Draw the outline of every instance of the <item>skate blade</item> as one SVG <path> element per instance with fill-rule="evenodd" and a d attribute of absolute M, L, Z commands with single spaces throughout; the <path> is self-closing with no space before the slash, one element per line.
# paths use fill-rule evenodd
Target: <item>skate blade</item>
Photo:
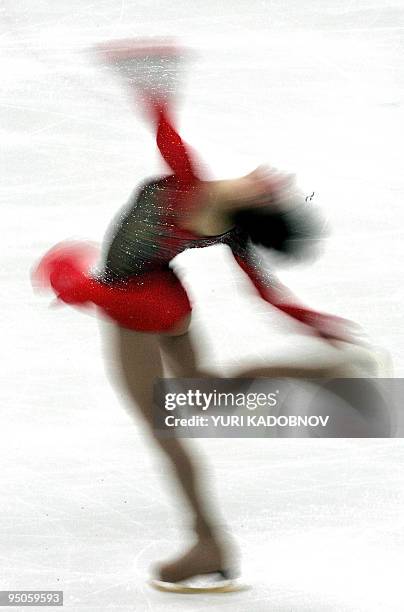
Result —
<path fill-rule="evenodd" d="M 187 594 L 228 593 L 246 590 L 251 588 L 235 579 L 229 580 L 223 580 L 204 585 L 197 583 L 193 585 L 191 581 L 185 582 L 172 583 L 153 579 L 149 582 L 153 588 L 163 592 L 166 592 L 182 594 Z"/>

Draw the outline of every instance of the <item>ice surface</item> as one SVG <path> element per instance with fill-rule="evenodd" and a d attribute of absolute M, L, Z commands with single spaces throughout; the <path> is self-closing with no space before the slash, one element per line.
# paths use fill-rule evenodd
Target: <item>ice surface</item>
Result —
<path fill-rule="evenodd" d="M 404 331 L 402 323 L 403 185 L 401 145 L 403 117 L 402 2 L 377 0 L 275 1 L 98 1 L 6 0 L 2 3 L 0 41 L 1 54 L 2 252 L 2 363 L 0 581 L 2 589 L 63 589 L 68 610 L 193 610 L 349 612 L 402 610 L 404 451 L 401 440 L 203 440 L 197 446 L 208 455 L 226 516 L 243 551 L 245 575 L 255 585 L 251 592 L 222 596 L 173 597 L 152 591 L 145 585 L 149 564 L 178 550 L 182 516 L 160 477 L 143 428 L 133 426 L 105 378 L 97 321 L 68 309 L 47 310 L 48 300 L 32 294 L 28 270 L 50 245 L 69 236 L 100 240 L 108 222 L 139 180 L 162 170 L 151 135 L 139 121 L 115 79 L 95 62 L 89 50 L 97 42 L 127 36 L 173 35 L 199 50 L 189 77 L 181 117 L 182 134 L 201 154 L 214 177 L 234 176 L 264 161 L 297 173 L 302 186 L 324 210 L 334 231 L 317 263 L 279 272 L 282 279 L 310 304 L 358 321 L 393 357 L 396 376 L 404 376 Z M 194 328 L 208 335 L 212 351 L 202 358 L 224 364 L 246 359 L 271 359 L 279 350 L 294 355 L 295 338 L 287 325 L 260 303 L 251 303 L 248 285 L 233 268 L 224 249 L 182 254 L 177 263 L 197 300 Z"/>

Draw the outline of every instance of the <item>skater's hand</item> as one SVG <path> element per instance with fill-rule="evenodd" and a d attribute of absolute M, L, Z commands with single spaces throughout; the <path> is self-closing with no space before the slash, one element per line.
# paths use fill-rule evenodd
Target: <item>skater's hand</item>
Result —
<path fill-rule="evenodd" d="M 305 322 L 310 325 L 311 325 L 318 335 L 332 344 L 336 342 L 346 342 L 352 344 L 362 344 L 364 336 L 363 332 L 360 326 L 352 321 L 344 318 L 328 315 L 324 315 L 320 313 L 315 313 L 309 316 Z"/>
<path fill-rule="evenodd" d="M 278 206 L 284 195 L 294 190 L 294 175 L 279 172 L 269 167 L 261 166 L 246 176 L 236 179 L 218 181 L 219 193 L 219 199 L 223 208 L 229 211 L 235 211 L 241 209 L 256 208 L 260 206 L 266 206 L 271 205 Z"/>

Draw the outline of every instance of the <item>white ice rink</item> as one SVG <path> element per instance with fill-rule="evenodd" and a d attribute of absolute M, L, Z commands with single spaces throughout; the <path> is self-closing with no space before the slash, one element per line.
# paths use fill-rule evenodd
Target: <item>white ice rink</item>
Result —
<path fill-rule="evenodd" d="M 1 7 L 1 241 L 2 319 L 1 414 L 0 589 L 63 589 L 67 610 L 159 612 L 219 610 L 237 612 L 398 612 L 404 609 L 403 569 L 404 565 L 404 446 L 402 440 L 198 440 L 198 451 L 207 455 L 225 515 L 242 550 L 244 578 L 254 586 L 250 591 L 230 595 L 192 596 L 167 595 L 153 591 L 145 584 L 151 564 L 181 550 L 180 527 L 183 515 L 171 494 L 165 467 L 151 451 L 143 428 L 128 417 L 106 379 L 98 322 L 69 308 L 48 309 L 49 298 L 33 294 L 29 278 L 30 267 L 58 240 L 75 237 L 100 241 L 109 221 L 139 181 L 162 170 L 151 134 L 135 115 L 119 84 L 95 62 L 89 50 L 97 42 L 126 36 L 176 35 L 199 51 L 187 82 L 181 117 L 181 132 L 205 159 L 213 177 L 235 176 L 265 162 L 297 173 L 301 186 L 325 212 L 333 231 L 318 262 L 278 271 L 281 278 L 310 305 L 359 321 L 373 340 L 391 353 L 396 377 L 404 376 L 403 202 L 402 143 L 404 90 L 403 63 L 404 8 L 402 0 L 166 0 L 3 0 Z M 177 262 L 196 300 L 195 331 L 207 334 L 210 345 L 201 357 L 225 368 L 245 360 L 265 362 L 282 352 L 296 354 L 296 332 L 250 295 L 248 284 L 232 266 L 223 247 L 183 254 Z"/>

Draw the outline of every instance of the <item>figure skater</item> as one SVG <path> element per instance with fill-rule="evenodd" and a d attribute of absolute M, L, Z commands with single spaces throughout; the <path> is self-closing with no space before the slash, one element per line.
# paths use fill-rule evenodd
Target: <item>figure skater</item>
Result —
<path fill-rule="evenodd" d="M 176 77 L 180 53 L 176 45 L 146 41 L 121 41 L 101 46 L 98 51 L 107 62 L 123 73 L 155 133 L 158 149 L 170 170 L 169 174 L 145 182 L 112 225 L 105 240 L 100 267 L 95 271 L 91 267 L 98 255 L 92 247 L 76 243 L 63 243 L 50 250 L 37 266 L 34 275 L 37 284 L 51 287 L 62 302 L 86 308 L 94 306 L 114 322 L 112 347 L 118 364 L 119 378 L 133 406 L 141 412 L 156 444 L 171 464 L 173 472 L 189 505 L 191 526 L 195 536 L 195 544 L 179 558 L 159 566 L 158 577 L 162 584 L 177 584 L 194 576 L 219 572 L 224 577 L 229 577 L 235 566 L 233 549 L 217 524 L 218 510 L 210 506 L 202 488 L 200 472 L 187 445 L 181 439 L 157 437 L 153 430 L 152 407 L 153 380 L 164 377 L 164 365 L 168 366 L 171 376 L 194 377 L 201 375 L 189 331 L 192 309 L 187 293 L 170 265 L 171 260 L 184 249 L 223 244 L 230 248 L 237 263 L 252 282 L 261 298 L 273 307 L 298 321 L 327 342 L 350 341 L 349 321 L 314 311 L 299 304 L 291 294 L 273 275 L 266 272 L 259 259 L 253 243 L 283 251 L 292 251 L 310 237 L 301 212 L 301 198 L 289 176 L 261 167 L 246 176 L 231 180 L 209 181 L 202 178 L 196 155 L 181 138 L 175 127 L 173 117 L 174 94 L 171 86 Z M 330 366 L 283 364 L 245 375 L 311 377 L 344 375 L 347 360 L 336 342 L 335 347 L 336 361 Z"/>

